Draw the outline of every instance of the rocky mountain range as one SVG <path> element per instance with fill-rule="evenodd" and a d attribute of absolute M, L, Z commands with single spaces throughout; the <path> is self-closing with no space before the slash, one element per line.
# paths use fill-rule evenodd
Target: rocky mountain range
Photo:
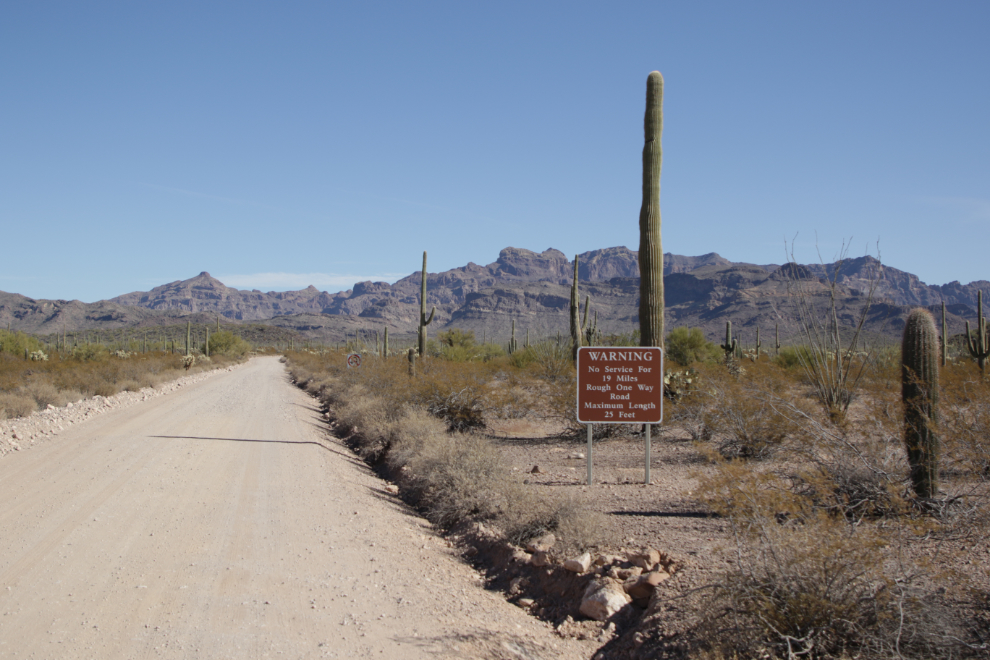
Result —
<path fill-rule="evenodd" d="M 876 282 L 868 329 L 878 334 L 897 337 L 910 307 L 947 305 L 951 333 L 962 332 L 964 319 L 974 320 L 977 290 L 990 290 L 990 281 L 929 286 L 910 273 L 881 265 L 873 257 L 852 258 L 839 263 L 783 266 L 734 263 L 714 253 L 694 257 L 666 254 L 664 272 L 667 325 L 699 326 L 713 339 L 721 337 L 728 319 L 745 343 L 754 338 L 757 326 L 768 339 L 777 325 L 783 342 L 798 333 L 799 301 L 823 305 L 829 294 L 828 282 L 835 280 L 842 320 L 851 325 L 869 296 L 871 282 Z M 230 288 L 204 271 L 195 277 L 99 302 L 36 300 L 0 291 L 0 323 L 10 323 L 12 328 L 42 334 L 66 330 L 162 326 L 191 319 L 201 324 L 222 316 L 225 323 L 273 325 L 313 339 L 336 341 L 358 330 L 381 329 L 388 325 L 393 336 L 414 333 L 418 316 L 421 274 L 417 271 L 393 284 L 367 281 L 356 284 L 353 289 L 332 294 L 310 287 L 297 291 L 263 293 Z M 502 250 L 496 262 L 483 266 L 473 263 L 427 277 L 428 305 L 438 307 L 431 334 L 450 326 L 473 330 L 477 335 L 505 340 L 515 319 L 519 339 L 528 331 L 536 337 L 568 332 L 568 312 L 573 263 L 559 250 L 549 249 L 539 253 L 512 247 Z M 591 297 L 592 317 L 604 333 L 629 333 L 637 324 L 639 286 L 637 253 L 622 246 L 586 252 L 577 256 L 582 300 Z"/>

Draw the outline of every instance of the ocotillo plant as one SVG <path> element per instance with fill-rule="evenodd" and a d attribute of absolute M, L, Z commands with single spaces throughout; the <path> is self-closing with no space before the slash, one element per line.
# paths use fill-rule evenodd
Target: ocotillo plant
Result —
<path fill-rule="evenodd" d="M 987 336 L 986 327 L 986 320 L 983 315 L 982 296 L 982 290 L 978 290 L 977 321 L 978 326 L 976 338 L 971 335 L 970 326 L 968 320 L 966 323 L 966 342 L 971 356 L 977 359 L 980 370 L 984 371 L 987 357 L 990 357 L 990 337 Z"/>
<path fill-rule="evenodd" d="M 426 352 L 427 338 L 427 332 L 426 328 L 433 320 L 436 309 L 434 305 L 428 319 L 425 312 L 426 306 L 427 282 L 427 252 L 423 251 L 423 260 L 421 290 L 421 300 L 419 326 L 419 352 L 420 356 L 424 356 Z"/>
<path fill-rule="evenodd" d="M 720 345 L 720 347 L 725 353 L 726 362 L 729 362 L 731 356 L 736 352 L 737 342 L 732 336 L 731 327 L 731 321 L 726 321 L 726 339 L 724 344 Z"/>
<path fill-rule="evenodd" d="M 941 307 L 941 338 L 940 342 L 941 348 L 941 366 L 946 367 L 948 349 L 947 336 L 946 311 L 945 302 L 942 300 Z"/>
<path fill-rule="evenodd" d="M 939 440 L 937 435 L 939 390 L 938 337 L 933 317 L 926 309 L 918 308 L 911 311 L 905 326 L 902 345 L 902 400 L 904 405 L 905 439 L 913 488 L 919 497 L 929 498 L 937 494 L 938 478 Z"/>
<path fill-rule="evenodd" d="M 659 200 L 662 159 L 661 141 L 663 118 L 662 114 L 663 78 L 657 70 L 648 75 L 646 106 L 644 125 L 645 142 L 643 153 L 643 196 L 639 222 L 640 229 L 639 262 L 641 277 L 640 305 L 639 316 L 641 337 L 640 346 L 664 346 L 664 315 L 663 254 L 661 238 L 661 220 Z"/>

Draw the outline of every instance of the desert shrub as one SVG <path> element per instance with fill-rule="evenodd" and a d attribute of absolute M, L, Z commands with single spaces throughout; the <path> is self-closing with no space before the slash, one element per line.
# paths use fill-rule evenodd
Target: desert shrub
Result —
<path fill-rule="evenodd" d="M 33 397 L 29 395 L 6 392 L 0 394 L 0 418 L 4 419 L 28 416 L 37 410 L 37 404 Z"/>
<path fill-rule="evenodd" d="M 211 334 L 209 340 L 209 351 L 211 356 L 221 356 L 242 357 L 248 354 L 252 348 L 250 344 L 239 336 L 234 334 L 233 332 L 221 330 L 221 331 Z"/>
<path fill-rule="evenodd" d="M 473 435 L 446 434 L 424 445 L 408 462 L 409 473 L 408 482 L 415 496 L 431 521 L 443 526 L 449 526 L 466 519 L 491 520 L 506 506 L 509 493 L 507 469 L 497 448 L 484 438 Z"/>
<path fill-rule="evenodd" d="M 31 397 L 36 401 L 38 409 L 44 409 L 49 405 L 62 406 L 69 402 L 79 400 L 70 397 L 75 393 L 70 393 L 59 389 L 51 382 L 39 380 L 33 380 L 21 388 L 21 393 Z"/>
<path fill-rule="evenodd" d="M 476 345 L 474 331 L 466 331 L 456 328 L 452 328 L 438 333 L 437 340 L 440 344 L 449 347 L 458 347 L 471 348 Z"/>
<path fill-rule="evenodd" d="M 752 365 L 744 378 L 733 377 L 723 367 L 714 365 L 700 368 L 698 389 L 689 396 L 703 399 L 695 404 L 701 427 L 705 435 L 713 438 L 722 456 L 752 459 L 766 458 L 781 445 L 787 437 L 797 432 L 798 427 L 794 420 L 780 413 L 775 405 L 788 385 L 770 364 L 757 363 Z"/>
<path fill-rule="evenodd" d="M 73 346 L 71 356 L 75 359 L 81 361 L 90 361 L 108 357 L 111 351 L 106 347 L 99 344 L 85 344 L 81 345 Z"/>
<path fill-rule="evenodd" d="M 512 353 L 508 355 L 509 362 L 515 369 L 525 369 L 535 361 L 535 354 L 528 348 L 518 348 Z"/>
<path fill-rule="evenodd" d="M 949 599 L 958 595 L 940 596 L 938 577 L 911 563 L 904 546 L 916 537 L 909 525 L 893 532 L 884 518 L 873 524 L 836 515 L 818 505 L 814 497 L 789 487 L 787 477 L 768 471 L 758 471 L 742 461 L 730 461 L 702 480 L 702 500 L 731 524 L 736 542 L 735 558 L 728 569 L 714 579 L 709 600 L 703 604 L 699 636 L 724 656 L 811 658 L 884 657 L 924 658 L 964 656 L 975 650 L 973 633 Z"/>
<path fill-rule="evenodd" d="M 414 384 L 416 389 L 415 402 L 425 407 L 430 413 L 446 422 L 451 430 L 465 430 L 471 428 L 484 426 L 484 413 L 486 409 L 486 397 L 491 379 L 491 370 L 482 363 L 445 363 L 441 361 L 425 361 Z"/>
<path fill-rule="evenodd" d="M 38 351 L 43 351 L 44 346 L 39 340 L 32 336 L 21 332 L 13 332 L 6 330 L 0 330 L 0 352 L 6 353 L 20 357 L 24 356 L 26 351 L 30 353 Z"/>
<path fill-rule="evenodd" d="M 489 361 L 504 357 L 507 354 L 505 348 L 498 344 L 488 342 L 478 346 L 477 359 L 480 359 L 484 361 Z"/>
<path fill-rule="evenodd" d="M 716 362 L 722 357 L 723 353 L 720 348 L 713 343 L 706 340 L 702 328 L 693 328 L 679 327 L 674 329 L 666 336 L 665 351 L 666 359 L 685 367 L 697 362 Z"/>
<path fill-rule="evenodd" d="M 565 554 L 581 552 L 602 542 L 601 533 L 603 522 L 603 515 L 590 509 L 574 497 L 554 498 L 538 492 L 516 486 L 515 497 L 509 498 L 506 509 L 502 514 L 500 523 L 507 540 L 517 545 L 521 545 L 548 532 L 556 536 L 555 551 Z"/>
<path fill-rule="evenodd" d="M 533 369 L 538 377 L 549 382 L 556 382 L 566 378 L 574 372 L 574 364 L 572 359 L 570 346 L 564 343 L 549 339 L 537 343 L 525 349 L 531 354 Z"/>
<path fill-rule="evenodd" d="M 772 361 L 785 370 L 800 370 L 803 363 L 810 361 L 811 357 L 811 352 L 808 346 L 786 346 L 781 348 L 778 353 Z"/>
<path fill-rule="evenodd" d="M 981 479 L 990 478 L 990 383 L 970 361 L 944 368 L 941 375 L 940 416 L 940 434 L 943 445 L 943 458 L 946 468 L 961 474 L 973 475 Z"/>

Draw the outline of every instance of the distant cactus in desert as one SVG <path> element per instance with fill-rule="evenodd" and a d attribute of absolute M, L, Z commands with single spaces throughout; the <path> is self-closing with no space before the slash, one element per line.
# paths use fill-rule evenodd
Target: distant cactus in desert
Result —
<path fill-rule="evenodd" d="M 976 359 L 981 372 L 984 371 L 987 357 L 990 357 L 990 336 L 988 336 L 986 328 L 986 320 L 983 315 L 982 296 L 982 290 L 979 289 L 977 303 L 977 330 L 976 337 L 972 336 L 968 320 L 966 323 L 966 344 L 972 357 Z"/>
<path fill-rule="evenodd" d="M 580 315 L 580 302 L 578 272 L 578 256 L 576 255 L 574 259 L 574 269 L 570 303 L 570 329 L 572 340 L 572 356 L 576 361 L 578 348 L 583 345 L 585 333 L 588 323 L 590 304 L 590 296 L 586 297 L 584 316 L 582 321 Z"/>
<path fill-rule="evenodd" d="M 433 321 L 436 309 L 434 305 L 428 319 L 426 313 L 427 277 L 427 252 L 424 250 L 421 284 L 421 299 L 419 325 L 419 356 L 425 356 L 427 343 L 427 326 Z"/>
<path fill-rule="evenodd" d="M 727 362 L 736 351 L 737 345 L 737 341 L 732 336 L 731 321 L 726 321 L 726 336 L 725 343 L 720 345 L 720 347 L 725 353 L 726 362 Z"/>
<path fill-rule="evenodd" d="M 939 440 L 937 435 L 939 391 L 939 377 L 938 336 L 932 315 L 925 309 L 917 308 L 909 314 L 904 330 L 902 346 L 902 399 L 904 406 L 905 426 L 904 431 L 912 484 L 918 496 L 924 498 L 934 497 L 937 492 L 938 481 Z"/>
<path fill-rule="evenodd" d="M 945 368 L 948 355 L 948 342 L 946 316 L 946 309 L 945 302 L 942 300 L 941 307 L 941 335 L 940 339 L 941 357 L 941 366 Z"/>

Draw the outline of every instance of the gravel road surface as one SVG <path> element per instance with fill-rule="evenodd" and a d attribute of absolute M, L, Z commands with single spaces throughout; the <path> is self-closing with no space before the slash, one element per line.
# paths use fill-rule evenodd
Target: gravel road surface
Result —
<path fill-rule="evenodd" d="M 557 637 L 549 627 L 483 588 L 476 572 L 453 556 L 445 541 L 384 488 L 383 484 L 337 440 L 328 435 L 314 400 L 290 384 L 277 358 L 256 358 L 246 365 L 137 404 L 91 418 L 36 446 L 0 457 L 0 658 L 588 658 L 596 644 Z"/>

